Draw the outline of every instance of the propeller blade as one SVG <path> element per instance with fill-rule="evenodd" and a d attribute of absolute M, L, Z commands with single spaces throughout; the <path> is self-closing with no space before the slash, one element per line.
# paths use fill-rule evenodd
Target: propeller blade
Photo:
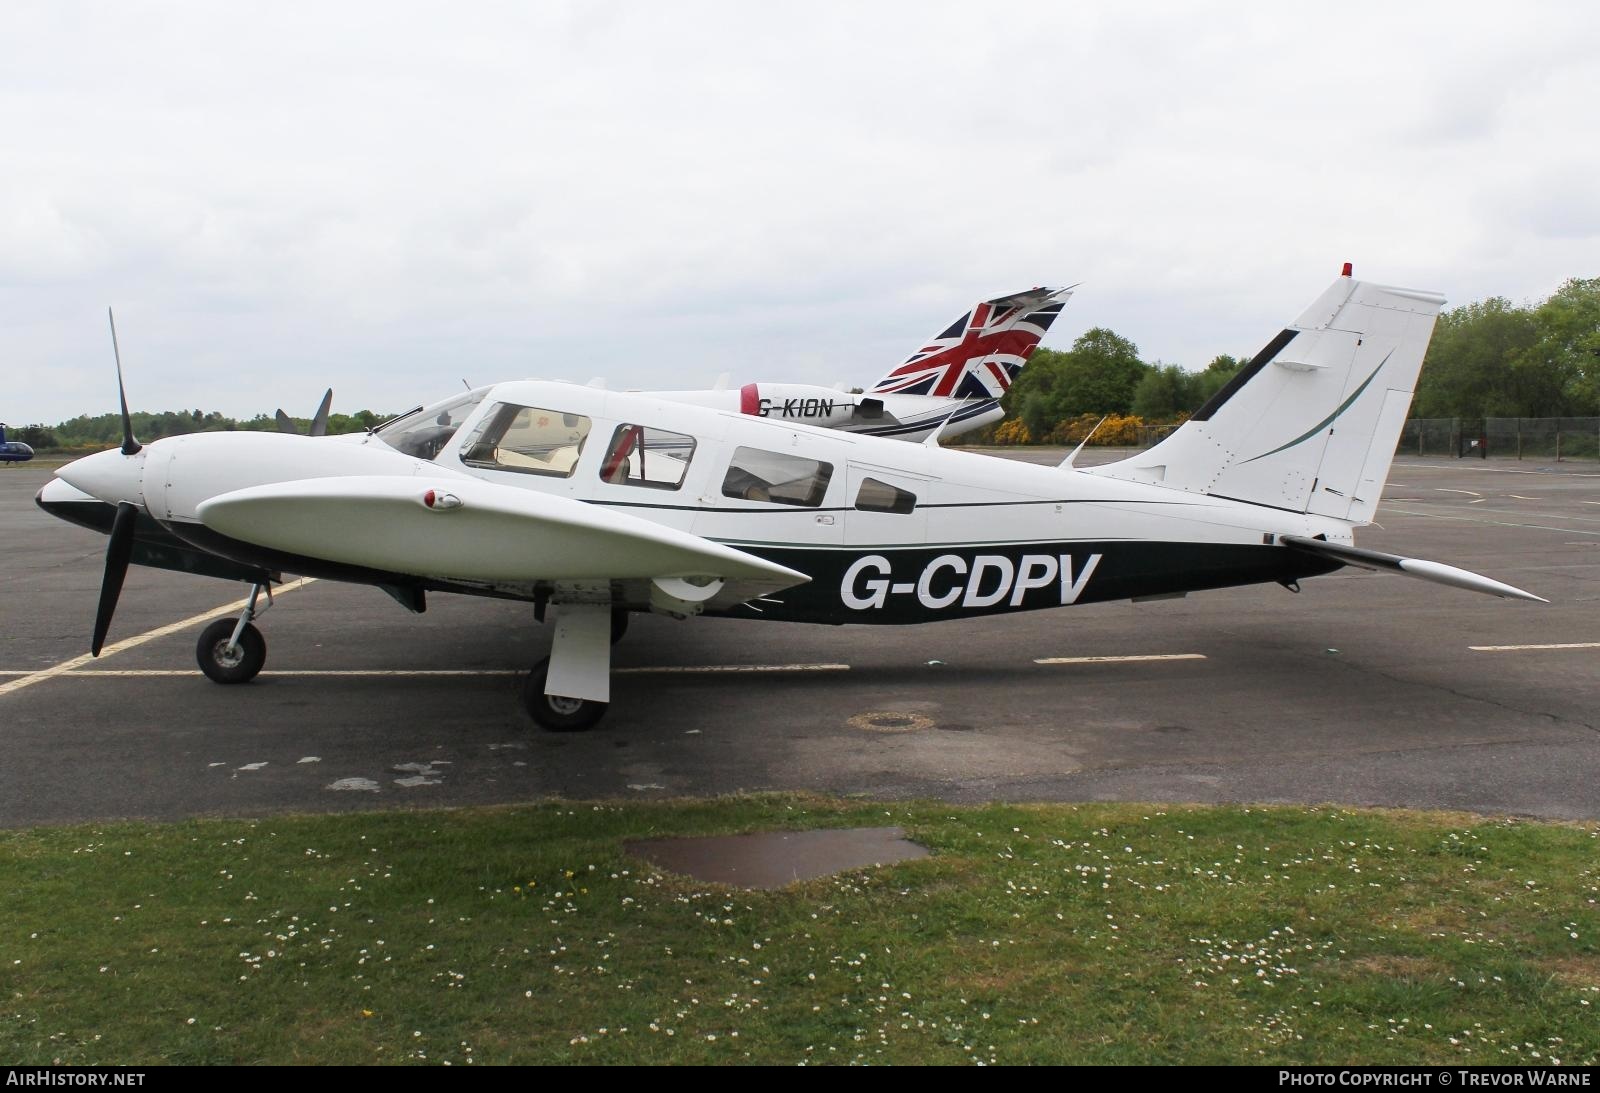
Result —
<path fill-rule="evenodd" d="M 134 437 L 126 398 L 120 361 L 120 353 L 117 340 L 112 309 L 107 307 L 116 362 L 123 431 L 122 454 L 129 456 L 136 454 L 142 449 L 142 445 Z"/>
<path fill-rule="evenodd" d="M 309 435 L 315 437 L 327 435 L 329 423 L 329 415 L 333 393 L 330 387 L 325 393 L 319 406 L 311 422 Z"/>
<path fill-rule="evenodd" d="M 102 650 L 107 632 L 118 601 L 132 553 L 138 507 L 125 501 L 118 504 L 107 548 L 105 572 L 97 612 L 91 646 L 91 655 L 98 656 Z"/>
<path fill-rule="evenodd" d="M 294 435 L 298 434 L 298 430 L 292 419 L 280 408 L 276 412 L 275 418 L 279 432 Z"/>

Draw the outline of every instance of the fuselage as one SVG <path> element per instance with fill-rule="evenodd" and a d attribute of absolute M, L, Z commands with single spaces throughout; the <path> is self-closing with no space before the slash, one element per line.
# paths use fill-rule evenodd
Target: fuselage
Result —
<path fill-rule="evenodd" d="M 333 526 L 265 549 L 246 535 L 220 535 L 199 517 L 204 502 L 232 491 L 270 483 L 345 476 L 393 476 L 415 480 L 418 494 L 469 478 L 570 499 L 704 537 L 806 574 L 810 581 L 749 602 L 711 606 L 709 614 L 828 623 L 909 623 L 1273 581 L 1288 582 L 1338 566 L 1273 544 L 1278 533 L 1349 542 L 1350 524 L 1141 483 L 795 424 L 638 395 L 550 382 L 518 381 L 481 389 L 407 416 L 370 435 L 317 438 L 264 433 L 206 433 L 156 441 L 133 458 L 105 452 L 63 469 L 63 479 L 42 491 L 39 504 L 81 524 L 110 526 L 104 510 L 120 499 L 140 505 L 146 554 L 167 534 L 173 547 L 251 570 L 298 573 L 374 584 L 536 600 L 561 592 L 559 574 L 522 581 L 457 579 L 447 572 L 409 572 L 388 562 L 365 565 L 356 547 L 329 561 L 328 542 L 359 537 L 359 528 Z M 613 581 L 611 601 L 637 610 L 649 607 L 648 587 Z M 525 541 L 530 574 L 539 574 L 539 542 Z M 136 552 L 135 561 L 207 571 L 191 562 L 150 561 Z"/>

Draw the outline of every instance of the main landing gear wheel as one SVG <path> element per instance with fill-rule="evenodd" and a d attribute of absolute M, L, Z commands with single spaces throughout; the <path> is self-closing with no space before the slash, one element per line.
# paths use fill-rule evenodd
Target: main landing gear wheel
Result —
<path fill-rule="evenodd" d="M 630 612 L 621 608 L 616 608 L 612 610 L 611 621 L 610 643 L 614 645 L 624 637 L 628 629 L 630 618 Z"/>
<path fill-rule="evenodd" d="M 608 703 L 569 697 L 549 695 L 545 693 L 549 662 L 547 658 L 537 663 L 527 677 L 523 691 L 523 703 L 531 716 L 541 727 L 554 732 L 573 732 L 586 730 L 598 722 L 608 708 Z"/>
<path fill-rule="evenodd" d="M 236 646 L 231 643 L 237 623 L 235 619 L 219 619 L 208 625 L 201 633 L 196 646 L 197 661 L 204 674 L 217 683 L 232 684 L 248 682 L 261 671 L 266 659 L 266 643 L 260 632 L 253 624 L 245 623 Z"/>

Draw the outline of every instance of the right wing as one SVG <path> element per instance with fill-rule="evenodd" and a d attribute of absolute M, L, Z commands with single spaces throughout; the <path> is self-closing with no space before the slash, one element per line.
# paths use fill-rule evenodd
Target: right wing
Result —
<path fill-rule="evenodd" d="M 426 477 L 360 476 L 298 480 L 250 487 L 214 497 L 198 505 L 198 517 L 209 528 L 234 539 L 291 554 L 422 578 L 492 584 L 625 582 L 648 581 L 668 601 L 722 608 L 800 584 L 811 578 L 799 572 L 711 540 L 598 505 L 536 491 L 477 480 L 442 476 L 431 484 Z"/>

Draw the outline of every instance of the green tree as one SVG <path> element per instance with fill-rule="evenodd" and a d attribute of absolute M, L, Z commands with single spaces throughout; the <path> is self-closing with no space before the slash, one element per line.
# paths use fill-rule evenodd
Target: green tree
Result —
<path fill-rule="evenodd" d="M 1192 412 L 1197 410 L 1218 392 L 1244 367 L 1245 361 L 1227 354 L 1221 354 L 1214 358 L 1195 378 L 1194 405 L 1187 408 Z"/>
<path fill-rule="evenodd" d="M 362 410 L 351 414 L 331 413 L 329 419 L 329 434 L 340 434 L 367 430 L 384 420 L 384 416 L 378 415 L 369 410 Z"/>
<path fill-rule="evenodd" d="M 44 425 L 32 424 L 16 430 L 11 438 L 37 449 L 55 447 L 57 443 L 54 433 Z"/>
<path fill-rule="evenodd" d="M 262 413 L 242 422 L 215 411 L 209 412 L 181 410 L 154 413 L 137 410 L 129 416 L 136 437 L 144 443 L 166 437 L 204 431 L 277 431 L 276 418 Z M 61 423 L 50 431 L 54 442 L 43 446 L 58 446 L 71 449 L 108 447 L 118 442 L 123 435 L 120 414 L 111 413 L 92 416 L 81 415 Z M 354 432 L 370 427 L 394 415 L 379 415 L 367 409 L 349 415 L 333 415 L 330 420 L 330 433 Z M 309 422 L 299 421 L 301 432 L 308 430 Z"/>
<path fill-rule="evenodd" d="M 1517 365 L 1540 338 L 1533 311 L 1513 305 L 1504 297 L 1494 297 L 1445 311 L 1439 316 L 1420 376 L 1413 406 L 1414 417 L 1542 416 L 1555 412 L 1548 404 L 1537 369 L 1525 370 L 1519 378 L 1513 375 Z"/>
<path fill-rule="evenodd" d="M 1132 405 L 1134 392 L 1149 367 L 1139 359 L 1136 344 L 1106 328 L 1093 328 L 1079 337 L 1068 352 L 1052 391 L 1051 407 L 1058 420 L 1086 413 L 1128 413 Z"/>
<path fill-rule="evenodd" d="M 1001 406 L 1008 419 L 1020 417 L 1037 436 L 1041 436 L 1055 424 L 1050 401 L 1066 356 L 1061 352 L 1038 347 L 1001 400 Z"/>
<path fill-rule="evenodd" d="M 1600 278 L 1570 279 L 1533 311 L 1537 339 L 1512 366 L 1518 390 L 1547 401 L 1555 407 L 1545 413 L 1586 416 L 1600 414 Z"/>
<path fill-rule="evenodd" d="M 1132 400 L 1132 413 L 1148 421 L 1171 419 L 1182 411 L 1192 411 L 1197 405 L 1191 405 L 1192 395 L 1197 389 L 1198 375 L 1189 372 L 1176 365 L 1156 365 L 1151 366 L 1135 387 Z"/>

